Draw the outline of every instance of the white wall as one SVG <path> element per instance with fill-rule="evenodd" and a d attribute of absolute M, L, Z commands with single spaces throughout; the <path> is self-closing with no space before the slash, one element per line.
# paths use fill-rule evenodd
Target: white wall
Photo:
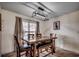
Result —
<path fill-rule="evenodd" d="M 1 53 L 3 54 L 8 53 L 14 51 L 14 43 L 13 36 L 14 32 L 15 20 L 15 16 L 17 16 L 21 17 L 25 19 L 31 19 L 31 18 L 18 14 L 13 12 L 2 9 L 1 8 L 2 18 L 2 30 L 3 28 L 2 33 L 2 37 L 1 46 L 2 44 L 1 49 Z M 40 23 L 41 24 L 40 26 L 41 28 L 43 23 L 42 22 L 38 20 Z M 41 32 L 44 32 L 41 30 L 40 28 Z M 38 19 L 33 19 L 36 20 Z"/>
<path fill-rule="evenodd" d="M 45 25 L 44 27 L 45 23 L 44 21 L 40 21 L 40 26 L 39 24 L 40 28 L 40 32 L 43 36 L 44 34 L 44 29 Z"/>
<path fill-rule="evenodd" d="M 47 26 L 45 29 L 46 33 L 44 34 L 49 35 L 49 33 L 56 33 L 58 37 L 58 39 L 56 41 L 56 47 L 59 47 L 67 50 L 74 51 L 79 53 L 79 11 L 78 11 L 68 14 L 55 18 L 52 19 L 46 22 L 46 26 Z M 60 22 L 60 30 L 53 30 L 53 22 L 59 20 Z"/>

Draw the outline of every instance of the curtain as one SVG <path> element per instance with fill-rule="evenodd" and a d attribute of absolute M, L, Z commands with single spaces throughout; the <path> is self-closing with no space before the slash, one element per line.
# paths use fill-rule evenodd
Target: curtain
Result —
<path fill-rule="evenodd" d="M 0 32 L 1 30 L 1 13 L 0 15 Z"/>
<path fill-rule="evenodd" d="M 16 17 L 15 28 L 14 36 L 17 36 L 18 42 L 19 40 L 20 45 L 22 45 L 22 19 L 20 17 Z M 17 44 L 14 44 L 14 48 L 16 45 Z M 16 48 L 15 47 L 15 49 L 16 49 Z"/>
<path fill-rule="evenodd" d="M 20 17 L 16 17 L 15 29 L 15 35 L 19 38 L 17 39 L 21 39 L 22 33 L 22 19 Z"/>
<path fill-rule="evenodd" d="M 1 36 L 2 38 L 1 34 L 2 36 L 1 29 L 1 13 L 0 16 L 0 57 L 1 55 Z"/>

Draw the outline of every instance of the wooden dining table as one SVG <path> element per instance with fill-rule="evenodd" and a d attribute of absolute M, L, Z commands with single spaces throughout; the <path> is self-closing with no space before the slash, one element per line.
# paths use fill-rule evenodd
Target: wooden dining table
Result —
<path fill-rule="evenodd" d="M 33 52 L 33 56 L 36 57 L 36 52 L 37 48 L 36 47 L 39 42 L 44 42 L 49 40 L 52 40 L 52 44 L 54 47 L 56 46 L 54 46 L 55 42 L 53 42 L 53 39 L 56 39 L 58 37 L 54 37 L 51 39 L 49 38 L 51 37 L 45 36 L 39 39 L 35 38 L 27 41 L 28 43 L 28 44 L 32 45 L 33 49 L 34 49 Z M 55 51 L 54 48 L 53 50 Z"/>

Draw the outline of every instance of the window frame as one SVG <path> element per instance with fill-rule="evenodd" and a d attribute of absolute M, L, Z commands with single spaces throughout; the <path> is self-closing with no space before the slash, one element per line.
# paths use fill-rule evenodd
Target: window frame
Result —
<path fill-rule="evenodd" d="M 23 29 L 23 38 L 25 33 L 32 34 L 30 33 L 33 32 L 32 33 L 35 32 L 34 34 L 36 34 L 36 33 L 36 29 L 35 31 L 31 31 L 30 30 L 30 23 L 35 23 L 36 25 L 35 30 L 37 26 L 37 25 L 35 21 L 22 21 L 22 23 L 25 22 L 29 23 L 28 24 L 28 31 L 24 31 Z M 29 40 L 28 38 L 27 40 Z"/>

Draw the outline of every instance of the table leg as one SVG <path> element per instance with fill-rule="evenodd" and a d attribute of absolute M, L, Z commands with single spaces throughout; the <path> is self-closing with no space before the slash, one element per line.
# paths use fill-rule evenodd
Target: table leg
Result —
<path fill-rule="evenodd" d="M 53 38 L 52 40 L 51 50 L 52 56 L 53 54 L 53 49 L 54 51 L 53 46 Z"/>
<path fill-rule="evenodd" d="M 34 51 L 33 51 L 34 53 L 34 57 L 36 57 L 36 50 L 37 52 L 36 46 L 36 42 L 34 45 Z"/>
<path fill-rule="evenodd" d="M 32 52 L 31 50 L 32 54 L 32 58 L 34 55 L 34 46 L 32 45 L 31 44 L 32 48 Z"/>
<path fill-rule="evenodd" d="M 55 54 L 55 38 L 53 41 L 53 51 Z"/>

